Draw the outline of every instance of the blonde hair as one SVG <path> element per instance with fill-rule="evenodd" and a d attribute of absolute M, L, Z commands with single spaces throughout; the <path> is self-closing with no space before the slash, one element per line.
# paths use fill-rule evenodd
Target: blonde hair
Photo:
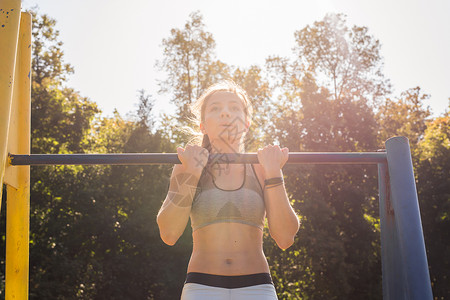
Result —
<path fill-rule="evenodd" d="M 216 92 L 229 92 L 234 94 L 242 100 L 246 117 L 248 120 L 252 120 L 253 108 L 248 95 L 245 90 L 233 81 L 229 80 L 225 80 L 212 85 L 206 90 L 202 94 L 198 99 L 189 106 L 191 113 L 195 116 L 189 120 L 199 128 L 195 131 L 189 130 L 190 134 L 194 136 L 188 143 L 193 142 L 200 145 L 211 153 L 212 147 L 208 135 L 200 132 L 200 123 L 205 120 L 205 111 L 207 102 Z M 244 152 L 245 146 L 243 142 L 241 142 L 240 151 Z M 245 135 L 243 135 L 240 141 L 243 141 Z"/>

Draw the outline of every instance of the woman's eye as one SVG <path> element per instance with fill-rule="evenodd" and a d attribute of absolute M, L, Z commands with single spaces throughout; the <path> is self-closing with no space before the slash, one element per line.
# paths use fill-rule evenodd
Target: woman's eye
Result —
<path fill-rule="evenodd" d="M 230 108 L 232 109 L 230 110 L 235 111 L 239 111 L 240 109 L 239 107 L 235 106 Z M 211 106 L 210 111 L 214 111 L 219 110 L 219 107 L 215 106 L 213 107 L 212 108 Z"/>

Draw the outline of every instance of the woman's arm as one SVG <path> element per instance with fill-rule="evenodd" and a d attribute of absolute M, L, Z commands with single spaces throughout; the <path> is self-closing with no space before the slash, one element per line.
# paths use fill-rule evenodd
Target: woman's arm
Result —
<path fill-rule="evenodd" d="M 284 184 L 274 186 L 264 186 L 264 198 L 270 234 L 277 244 L 282 249 L 286 249 L 292 245 L 294 241 L 294 238 L 299 229 L 299 219 L 292 207 L 287 196 Z M 278 145 L 274 146 L 270 145 L 258 150 L 258 159 L 264 170 L 264 175 L 265 179 L 277 177 L 283 177 L 282 171 L 281 169 L 287 161 L 289 149 L 285 148 L 281 149 Z"/>
<path fill-rule="evenodd" d="M 282 249 L 286 249 L 294 243 L 294 238 L 299 229 L 299 219 L 292 207 L 287 196 L 284 184 L 272 187 L 264 187 L 264 196 L 269 229 L 270 234 L 277 244 Z M 282 171 L 281 169 L 265 170 L 265 178 L 283 177 Z"/>
<path fill-rule="evenodd" d="M 197 171 L 188 171 L 181 165 L 175 165 L 171 176 L 168 194 L 167 195 L 157 216 L 157 222 L 160 232 L 161 239 L 168 245 L 174 245 L 179 238 L 183 233 L 188 222 L 190 214 L 192 202 L 195 194 L 199 178 L 201 174 Z"/>

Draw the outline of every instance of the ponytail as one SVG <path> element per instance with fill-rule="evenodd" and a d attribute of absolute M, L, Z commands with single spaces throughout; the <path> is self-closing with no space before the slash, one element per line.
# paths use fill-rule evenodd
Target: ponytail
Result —
<path fill-rule="evenodd" d="M 206 149 L 207 149 L 210 154 L 212 151 L 212 147 L 210 141 L 210 140 L 207 134 L 204 134 L 203 137 L 202 144 L 201 146 Z"/>
<path fill-rule="evenodd" d="M 208 151 L 211 155 L 212 149 L 212 148 L 209 137 L 206 133 L 205 135 L 204 133 L 201 146 L 202 147 L 208 150 Z M 201 178 L 202 177 L 207 173 L 211 173 L 211 172 L 207 170 L 210 170 L 210 163 L 208 162 L 206 166 L 204 168 L 202 172 Z"/>

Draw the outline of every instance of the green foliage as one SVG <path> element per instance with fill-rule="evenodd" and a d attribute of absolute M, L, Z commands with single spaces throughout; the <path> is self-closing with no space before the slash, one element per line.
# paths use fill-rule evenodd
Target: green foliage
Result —
<path fill-rule="evenodd" d="M 386 95 L 390 88 L 382 73 L 382 63 L 380 55 L 380 42 L 368 33 L 368 28 L 354 26 L 348 29 L 344 14 L 327 14 L 323 20 L 315 22 L 312 26 L 308 25 L 303 29 L 295 32 L 296 44 L 294 50 L 302 69 L 313 74 L 320 79 L 322 85 L 332 92 L 335 100 L 344 97 L 351 97 L 376 100 Z"/>
<path fill-rule="evenodd" d="M 376 186 L 376 169 L 367 167 L 313 166 L 307 167 L 285 166 L 288 192 L 293 205 L 302 220 L 302 225 L 293 246 L 284 252 L 277 249 L 270 249 L 270 260 L 282 262 L 276 265 L 274 276 L 280 283 L 278 289 L 284 300 L 294 296 L 303 299 L 379 299 L 381 291 L 379 233 L 377 226 L 378 208 Z M 318 87 L 310 77 L 305 77 L 299 84 L 299 106 L 295 107 L 279 103 L 280 118 L 272 119 L 281 145 L 289 147 L 290 151 L 365 151 L 374 149 L 376 142 L 376 122 L 372 111 L 365 101 L 359 100 L 342 99 L 334 100 L 326 89 Z M 288 96 L 294 98 L 296 94 Z"/>
<path fill-rule="evenodd" d="M 271 107 L 267 105 L 267 104 L 272 95 L 272 92 L 268 81 L 264 77 L 262 69 L 257 66 L 251 66 L 248 70 L 237 68 L 234 70 L 232 80 L 241 86 L 247 93 L 252 102 L 253 111 L 252 122 L 250 129 L 246 136 L 245 140 L 246 152 L 256 152 L 257 149 L 264 146 L 261 141 L 264 134 L 266 122 L 266 117 Z"/>
<path fill-rule="evenodd" d="M 33 182 L 32 192 L 31 237 L 33 242 L 30 250 L 31 256 L 30 298 L 39 299 L 71 299 L 76 297 L 82 299 L 148 299 L 177 298 L 179 289 L 170 289 L 167 283 L 176 280 L 176 284 L 181 285 L 185 274 L 182 269 L 174 270 L 169 274 L 165 261 L 172 261 L 174 265 L 186 264 L 191 242 L 185 235 L 174 250 L 180 253 L 177 259 L 172 258 L 173 252 L 161 251 L 165 247 L 160 239 L 155 217 L 162 201 L 161 195 L 165 193 L 170 169 L 166 166 L 91 166 L 89 167 L 48 167 L 41 171 L 41 180 Z M 117 113 L 113 119 L 104 118 L 91 134 L 89 150 L 97 152 L 164 152 L 159 133 L 151 134 L 143 121 L 134 122 L 124 121 Z"/>
<path fill-rule="evenodd" d="M 268 136 L 276 136 L 282 146 L 287 146 L 292 151 L 373 151 L 377 149 L 377 121 L 372 104 L 389 87 L 381 72 L 382 61 L 379 52 L 379 42 L 368 34 L 367 28 L 348 28 L 342 15 L 327 15 L 323 20 L 296 32 L 295 61 L 280 57 L 269 57 L 266 62 L 278 100 L 270 117 L 272 124 L 268 131 Z M 316 166 L 302 167 L 286 166 L 287 188 L 292 203 L 303 222 L 293 246 L 285 251 L 280 251 L 271 243 L 267 247 L 273 268 L 279 294 L 284 299 L 296 298 L 307 299 L 379 299 L 381 295 L 381 278 L 376 171 L 373 167 Z"/>
<path fill-rule="evenodd" d="M 30 299 L 171 299 L 179 296 L 185 272 L 175 266 L 186 264 L 191 242 L 186 235 L 173 250 L 180 254 L 173 260 L 172 252 L 160 251 L 165 247 L 160 239 L 156 223 L 156 214 L 162 202 L 170 172 L 169 166 L 132 166 L 126 167 L 90 166 L 32 167 L 30 227 Z M 39 29 L 32 31 L 39 36 L 34 41 L 36 45 L 33 58 L 32 107 L 32 153 L 54 153 L 173 152 L 168 143 L 163 142 L 159 131 L 151 133 L 153 122 L 151 115 L 153 104 L 152 98 L 141 91 L 135 121 L 124 120 L 117 112 L 112 118 L 99 118 L 96 104 L 63 85 L 70 68 L 62 68 L 63 53 L 54 28 L 55 21 L 45 16 L 38 17 L 33 11 L 35 25 Z M 172 266 L 167 267 L 164 261 L 172 261 Z"/>
<path fill-rule="evenodd" d="M 164 48 L 164 56 L 163 60 L 157 62 L 156 66 L 167 73 L 167 79 L 160 82 L 160 92 L 172 94 L 172 101 L 178 108 L 178 122 L 183 123 L 187 122 L 186 117 L 190 116 L 188 105 L 198 98 L 207 87 L 221 78 L 228 78 L 229 70 L 227 65 L 218 60 L 215 60 L 215 42 L 211 33 L 205 31 L 205 27 L 202 16 L 199 12 L 190 13 L 190 19 L 185 25 L 183 29 L 172 29 L 169 38 L 163 40 L 162 44 Z"/>
<path fill-rule="evenodd" d="M 63 53 L 62 49 L 63 43 L 58 40 L 59 35 L 59 31 L 55 29 L 56 21 L 45 14 L 40 16 L 35 8 L 26 12 L 31 13 L 33 26 L 32 31 L 32 56 L 33 60 L 32 65 L 32 76 L 33 82 L 40 85 L 49 80 L 53 80 L 53 84 L 62 84 L 74 70 L 72 66 L 63 62 Z"/>
<path fill-rule="evenodd" d="M 412 149 L 415 149 L 427 126 L 427 122 L 431 114 L 429 107 L 424 108 L 424 101 L 428 100 L 430 96 L 426 94 L 421 94 L 421 90 L 419 86 L 408 90 L 402 93 L 400 98 L 396 100 L 386 98 L 383 104 L 379 108 L 378 115 L 380 130 L 379 139 L 380 143 L 393 136 L 404 136 L 408 138 Z"/>
<path fill-rule="evenodd" d="M 38 15 L 36 11 L 30 10 L 33 19 L 32 40 L 32 118 L 31 147 L 32 153 L 53 153 L 82 152 L 81 148 L 93 117 L 99 112 L 97 105 L 70 88 L 63 87 L 63 83 L 74 70 L 70 65 L 63 62 L 64 56 L 62 49 L 63 42 L 58 41 L 59 32 L 53 28 L 57 22 L 46 15 Z"/>
<path fill-rule="evenodd" d="M 448 113 L 445 116 L 437 118 L 430 123 L 417 147 L 415 163 L 415 170 L 417 181 L 417 188 L 421 211 L 421 214 L 431 279 L 433 288 L 433 294 L 436 299 L 446 299 L 450 297 L 450 291 L 447 283 L 450 277 L 450 258 L 448 254 L 450 251 L 450 117 Z"/>

